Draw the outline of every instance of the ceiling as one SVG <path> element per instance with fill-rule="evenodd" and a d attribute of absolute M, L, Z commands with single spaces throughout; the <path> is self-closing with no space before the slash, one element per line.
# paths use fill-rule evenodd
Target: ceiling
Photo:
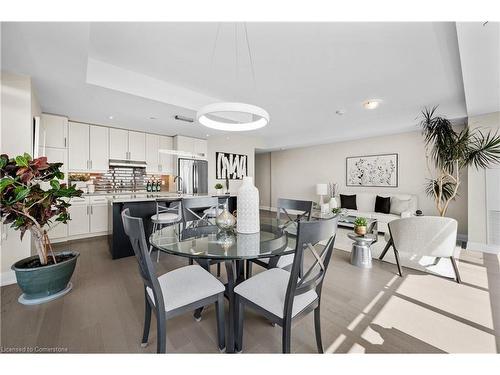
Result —
<path fill-rule="evenodd" d="M 203 138 L 220 133 L 196 124 L 180 122 L 173 119 L 176 114 L 194 117 L 198 102 L 172 95 L 176 88 L 202 100 L 244 101 L 261 106 L 269 112 L 271 120 L 267 127 L 247 134 L 261 137 L 266 149 L 286 148 L 415 130 L 419 112 L 425 106 L 439 105 L 439 112 L 452 119 L 463 119 L 467 113 L 455 22 L 422 23 L 247 23 L 248 47 L 245 35 L 245 24 L 239 23 L 2 23 L 2 69 L 31 76 L 43 111 L 65 115 L 76 120 L 170 135 L 179 134 Z M 117 78 L 112 82 L 96 84 L 87 73 L 88 61 L 97 61 L 133 76 L 144 77 L 144 85 L 133 90 Z M 372 98 L 381 99 L 381 104 L 377 110 L 366 110 L 361 106 L 364 101 Z M 340 116 L 336 114 L 337 109 L 346 112 Z"/>

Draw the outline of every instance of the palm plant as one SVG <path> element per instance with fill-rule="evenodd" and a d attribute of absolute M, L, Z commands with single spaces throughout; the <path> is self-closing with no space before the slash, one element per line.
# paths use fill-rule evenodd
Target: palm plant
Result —
<path fill-rule="evenodd" d="M 461 182 L 460 177 L 460 171 L 467 167 L 472 167 L 478 169 L 484 169 L 500 162 L 500 137 L 497 132 L 491 132 L 485 133 L 479 129 L 471 130 L 467 127 L 458 132 L 454 130 L 452 124 L 448 119 L 436 115 L 437 105 L 431 109 L 426 108 L 422 111 L 420 124 L 426 144 L 426 158 L 431 176 L 426 185 L 426 193 L 433 198 L 440 216 L 445 216 L 451 201 L 456 199 Z M 429 164 L 432 159 L 436 170 L 436 174 L 434 177 Z"/>

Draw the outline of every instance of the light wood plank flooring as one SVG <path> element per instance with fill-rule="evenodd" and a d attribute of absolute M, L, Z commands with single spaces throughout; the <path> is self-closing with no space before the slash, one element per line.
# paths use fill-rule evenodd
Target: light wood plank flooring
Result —
<path fill-rule="evenodd" d="M 491 353 L 500 352 L 500 263 L 497 255 L 463 251 L 459 264 L 463 284 L 405 268 L 403 278 L 397 277 L 395 265 L 374 260 L 374 267 L 368 271 L 349 265 L 349 253 L 336 249 L 324 283 L 322 305 L 322 330 L 325 350 L 330 353 L 443 353 L 478 352 Z M 153 318 L 149 347 L 140 348 L 143 319 L 143 290 L 134 257 L 117 260 L 110 260 L 105 237 L 59 244 L 57 248 L 70 248 L 81 253 L 73 279 L 74 288 L 66 297 L 38 306 L 22 306 L 17 301 L 20 291 L 16 284 L 1 288 L 1 347 L 6 348 L 19 347 L 60 348 L 64 351 L 82 353 L 154 353 L 156 346 L 155 322 Z M 204 311 L 202 322 L 196 322 L 189 313 L 167 322 L 167 351 L 178 353 L 217 353 L 214 311 L 212 307 Z M 279 353 L 281 349 L 281 329 L 272 327 L 266 320 L 247 310 L 244 333 L 244 353 Z M 316 353 L 312 314 L 296 324 L 292 332 L 292 351 L 299 353 Z M 187 264 L 187 259 L 162 254 L 158 266 L 159 274 Z"/>

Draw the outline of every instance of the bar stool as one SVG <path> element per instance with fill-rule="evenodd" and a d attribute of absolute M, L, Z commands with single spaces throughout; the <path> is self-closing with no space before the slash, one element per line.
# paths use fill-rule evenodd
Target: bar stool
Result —
<path fill-rule="evenodd" d="M 172 203 L 172 207 L 166 206 L 169 202 L 168 200 L 156 199 L 156 214 L 152 215 L 150 219 L 152 223 L 152 230 L 151 234 L 158 230 L 160 230 L 164 227 L 175 224 L 181 221 L 182 217 L 181 202 L 176 202 Z M 149 253 L 150 255 L 152 251 L 153 247 L 150 243 Z M 159 262 L 160 252 L 158 250 L 157 258 L 157 262 Z"/>

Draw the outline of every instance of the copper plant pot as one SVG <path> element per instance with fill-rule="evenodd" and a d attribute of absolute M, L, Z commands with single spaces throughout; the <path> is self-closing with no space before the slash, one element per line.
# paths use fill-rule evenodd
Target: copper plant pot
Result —
<path fill-rule="evenodd" d="M 365 235 L 367 231 L 367 227 L 365 226 L 355 226 L 354 231 L 357 235 L 363 236 Z"/>

